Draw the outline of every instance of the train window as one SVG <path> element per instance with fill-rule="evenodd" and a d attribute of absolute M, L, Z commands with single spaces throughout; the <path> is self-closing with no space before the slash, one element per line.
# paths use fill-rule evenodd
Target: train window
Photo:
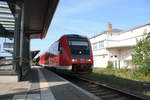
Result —
<path fill-rule="evenodd" d="M 54 54 L 54 55 L 58 55 L 59 53 L 58 49 L 59 43 L 57 40 L 56 42 L 55 42 L 49 47 L 48 52 Z"/>
<path fill-rule="evenodd" d="M 88 46 L 88 42 L 86 41 L 69 41 L 69 45 L 80 46 Z"/>
<path fill-rule="evenodd" d="M 72 56 L 75 57 L 79 58 L 82 57 L 89 57 L 90 56 L 90 52 L 89 45 L 88 41 L 76 41 L 78 40 L 74 41 L 76 40 L 72 41 L 74 40 L 71 41 L 70 39 L 69 43 Z"/>

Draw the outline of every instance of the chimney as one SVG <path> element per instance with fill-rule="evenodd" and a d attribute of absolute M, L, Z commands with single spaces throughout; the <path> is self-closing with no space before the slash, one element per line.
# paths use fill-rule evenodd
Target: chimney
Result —
<path fill-rule="evenodd" d="M 112 28 L 112 24 L 110 23 L 108 23 L 108 30 L 111 30 Z"/>

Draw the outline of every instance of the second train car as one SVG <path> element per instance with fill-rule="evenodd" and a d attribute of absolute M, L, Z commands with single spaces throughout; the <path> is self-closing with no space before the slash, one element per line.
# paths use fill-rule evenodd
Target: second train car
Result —
<path fill-rule="evenodd" d="M 57 41 L 53 43 L 45 53 L 40 56 L 39 64 L 43 66 L 52 67 L 56 69 L 68 70 L 74 73 L 79 73 L 81 74 L 90 73 L 92 72 L 93 60 L 91 45 L 87 37 L 86 37 L 79 35 L 74 34 L 70 34 L 68 35 L 64 35 Z"/>

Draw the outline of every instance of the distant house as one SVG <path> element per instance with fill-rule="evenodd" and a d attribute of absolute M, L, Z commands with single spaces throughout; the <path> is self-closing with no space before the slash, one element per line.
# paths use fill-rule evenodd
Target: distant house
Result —
<path fill-rule="evenodd" d="M 113 29 L 111 24 L 108 25 L 108 30 L 101 33 L 97 35 L 90 38 L 90 41 L 92 45 L 93 54 L 94 62 L 94 67 L 101 67 L 106 68 L 108 63 L 108 61 L 112 61 L 115 68 L 121 68 L 126 67 L 130 68 L 132 66 L 131 59 L 132 61 L 132 56 L 131 56 L 133 49 L 133 47 L 137 44 L 137 40 L 139 40 L 143 38 L 144 34 L 150 32 L 150 23 L 142 25 L 133 28 L 129 30 L 125 31 L 118 29 Z"/>

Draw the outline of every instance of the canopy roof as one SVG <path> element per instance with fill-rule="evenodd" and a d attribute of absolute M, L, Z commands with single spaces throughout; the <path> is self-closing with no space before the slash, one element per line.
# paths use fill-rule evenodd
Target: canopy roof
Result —
<path fill-rule="evenodd" d="M 59 0 L 3 0 L 1 1 L 0 2 L 0 37 L 12 37 L 15 29 L 15 17 L 14 19 L 15 11 L 15 4 L 19 2 L 24 4 L 24 30 L 25 34 L 29 34 L 31 38 L 44 38 L 46 36 L 47 32 L 48 29 L 57 6 Z"/>

